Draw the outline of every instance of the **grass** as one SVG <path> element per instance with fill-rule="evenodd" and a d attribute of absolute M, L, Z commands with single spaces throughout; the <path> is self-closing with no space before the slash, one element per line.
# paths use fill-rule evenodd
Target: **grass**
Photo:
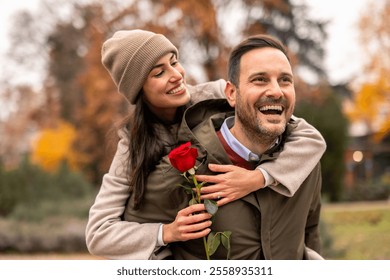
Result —
<path fill-rule="evenodd" d="M 325 224 L 327 234 L 331 240 L 330 249 L 324 256 L 328 259 L 363 260 L 390 260 L 390 202 L 381 202 L 371 203 L 367 202 L 363 203 L 354 203 L 330 205 L 325 205 L 322 214 L 322 220 Z"/>
<path fill-rule="evenodd" d="M 326 259 L 343 260 L 390 260 L 390 202 L 383 202 L 345 203 L 337 204 L 325 204 L 322 211 L 323 233 L 325 233 L 323 255 Z M 0 259 L 97 259 L 89 254 L 85 248 L 80 250 L 84 245 L 84 236 L 85 218 L 66 219 L 57 217 L 56 219 L 46 219 L 45 221 L 29 223 L 29 226 L 20 221 L 5 221 L 0 219 L 0 241 L 15 239 L 13 243 L 22 248 L 16 252 L 5 252 L 0 249 Z M 39 253 L 27 250 L 38 242 L 46 246 L 52 246 L 54 250 Z M 71 240 L 70 245 L 64 244 Z"/>

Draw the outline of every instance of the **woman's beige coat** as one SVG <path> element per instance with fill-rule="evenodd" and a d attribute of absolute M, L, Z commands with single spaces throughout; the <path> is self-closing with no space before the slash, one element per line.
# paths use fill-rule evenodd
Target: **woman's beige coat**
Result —
<path fill-rule="evenodd" d="M 171 254 L 168 247 L 156 247 L 160 223 L 168 223 L 173 221 L 178 211 L 187 206 L 187 199 L 182 189 L 175 185 L 180 182 L 180 176 L 171 166 L 166 156 L 161 161 L 154 172 L 150 175 L 144 202 L 139 210 L 135 211 L 131 208 L 132 200 L 129 196 L 129 188 L 125 173 L 127 161 L 128 141 L 124 133 L 120 133 L 121 138 L 118 144 L 117 151 L 108 173 L 104 175 L 102 185 L 94 203 L 90 210 L 86 233 L 87 247 L 92 254 L 113 259 L 162 259 Z M 270 161 L 263 164 L 263 168 L 280 183 L 274 190 L 267 188 L 268 193 L 286 198 L 292 197 L 316 165 L 327 147 L 320 133 L 302 119 L 297 119 L 297 127 L 289 137 L 284 149 L 276 161 Z M 224 81 L 219 81 L 190 88 L 193 104 L 206 98 L 217 98 L 223 96 Z M 172 138 L 170 133 L 165 132 L 168 140 Z M 295 162 L 306 163 L 298 166 Z M 171 127 L 174 133 L 177 128 Z"/>

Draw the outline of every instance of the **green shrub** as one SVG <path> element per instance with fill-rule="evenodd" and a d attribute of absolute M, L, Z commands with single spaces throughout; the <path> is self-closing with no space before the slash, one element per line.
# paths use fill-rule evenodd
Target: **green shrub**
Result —
<path fill-rule="evenodd" d="M 348 189 L 344 190 L 343 196 L 345 201 L 366 201 L 385 200 L 389 199 L 390 195 L 390 184 L 389 175 L 386 175 L 378 179 L 372 180 L 362 183 L 357 184 L 355 187 Z"/>
<path fill-rule="evenodd" d="M 86 216 L 92 199 L 95 194 L 95 190 L 89 182 L 85 180 L 81 174 L 69 170 L 66 164 L 62 164 L 55 173 L 49 173 L 30 163 L 27 156 L 17 169 L 7 171 L 0 165 L 0 217 L 11 217 L 19 219 L 28 219 L 39 220 L 47 216 L 66 214 L 80 216 L 81 211 Z"/>
<path fill-rule="evenodd" d="M 25 253 L 46 252 L 87 252 L 84 233 L 89 209 L 93 202 L 97 190 L 79 173 L 71 171 L 66 164 L 62 164 L 55 173 L 49 173 L 30 163 L 27 156 L 15 170 L 5 170 L 0 162 L 0 252 L 21 252 Z"/>
<path fill-rule="evenodd" d="M 0 252 L 5 253 L 48 253 L 52 252 L 61 253 L 72 252 L 70 253 L 79 252 L 87 253 L 84 234 L 86 221 L 84 220 L 61 217 L 59 218 L 48 218 L 39 223 L 34 223 L 23 221 L 18 221 L 10 219 L 0 219 Z"/>

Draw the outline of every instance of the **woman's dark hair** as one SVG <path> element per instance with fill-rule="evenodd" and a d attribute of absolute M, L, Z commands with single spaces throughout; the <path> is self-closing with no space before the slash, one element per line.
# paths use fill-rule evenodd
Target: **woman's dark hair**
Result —
<path fill-rule="evenodd" d="M 156 166 L 163 156 L 164 156 L 173 148 L 171 143 L 167 143 L 162 140 L 156 129 L 156 125 L 159 124 L 167 129 L 168 124 L 164 124 L 159 118 L 152 113 L 142 98 L 142 92 L 141 92 L 135 103 L 135 108 L 131 115 L 126 118 L 123 124 L 128 135 L 129 141 L 127 165 L 127 177 L 130 188 L 129 190 L 133 198 L 134 205 L 134 209 L 139 209 L 144 196 L 147 183 L 147 179 L 150 173 L 155 170 Z M 177 119 L 181 116 L 184 109 L 182 108 L 178 108 Z"/>

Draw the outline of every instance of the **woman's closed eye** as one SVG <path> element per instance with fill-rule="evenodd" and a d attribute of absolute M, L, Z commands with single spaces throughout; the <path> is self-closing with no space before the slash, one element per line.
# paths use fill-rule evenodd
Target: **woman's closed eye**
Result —
<path fill-rule="evenodd" d="M 164 73 L 166 71 L 162 70 L 153 75 L 155 77 L 161 77 Z"/>
<path fill-rule="evenodd" d="M 163 66 L 161 69 L 153 69 L 157 72 L 156 73 L 152 75 L 155 77 L 160 77 L 166 72 L 166 68 L 165 70 Z M 175 67 L 179 65 L 179 64 L 178 60 L 173 60 L 175 61 L 170 62 L 170 66 L 173 67 Z"/>

